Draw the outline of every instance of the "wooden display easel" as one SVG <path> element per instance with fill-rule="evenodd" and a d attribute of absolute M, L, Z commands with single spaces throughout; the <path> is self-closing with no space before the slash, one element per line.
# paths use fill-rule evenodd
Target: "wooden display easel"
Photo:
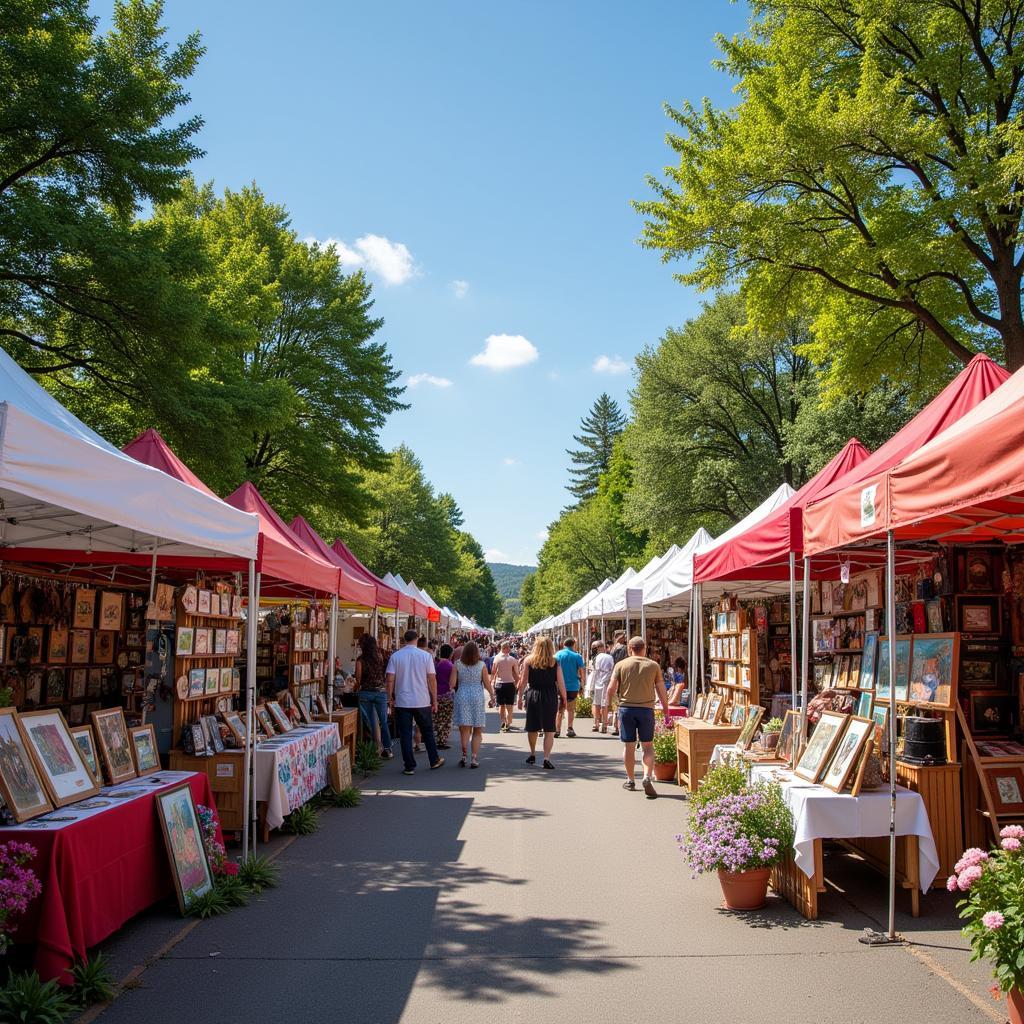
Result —
<path fill-rule="evenodd" d="M 1024 814 L 1018 813 L 1011 814 L 999 813 L 985 774 L 984 768 L 1004 766 L 1024 767 L 1024 757 L 987 757 L 980 754 L 969 729 L 961 707 L 957 703 L 956 714 L 964 735 L 964 767 L 971 769 L 964 772 L 964 801 L 965 839 L 968 845 L 983 848 L 998 840 L 999 831 L 1004 825 L 1024 823 Z"/>

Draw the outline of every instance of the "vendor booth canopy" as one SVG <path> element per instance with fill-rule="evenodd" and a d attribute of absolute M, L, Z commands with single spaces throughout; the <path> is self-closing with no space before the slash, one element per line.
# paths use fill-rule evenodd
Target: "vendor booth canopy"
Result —
<path fill-rule="evenodd" d="M 876 499 L 885 497 L 885 476 L 887 471 L 948 429 L 997 390 L 1009 376 L 1008 372 L 986 356 L 978 354 L 941 393 L 887 442 L 831 488 L 827 488 L 808 504 L 804 513 L 804 555 L 811 555 L 852 543 L 861 537 L 875 532 Z M 982 441 L 975 453 L 976 465 L 969 471 L 974 474 L 982 470 L 988 459 L 988 444 Z"/>
<path fill-rule="evenodd" d="M 385 583 L 399 591 L 406 599 L 407 607 L 399 609 L 419 618 L 427 618 L 427 607 L 418 594 L 413 592 L 401 576 L 387 572 L 383 578 Z"/>
<path fill-rule="evenodd" d="M 379 608 L 409 612 L 412 612 L 412 602 L 409 598 L 377 576 L 362 563 L 340 539 L 336 539 L 331 546 L 331 550 L 347 567 L 351 574 L 374 585 L 376 589 L 376 604 Z"/>
<path fill-rule="evenodd" d="M 587 604 L 598 594 L 607 589 L 612 583 L 611 578 L 606 578 L 601 584 L 588 592 L 564 610 L 553 619 L 553 626 L 558 627 L 566 625 L 573 621 L 573 613 Z"/>
<path fill-rule="evenodd" d="M 677 556 L 681 549 L 677 545 L 673 545 L 660 556 L 653 558 L 639 571 L 622 577 L 604 592 L 600 594 L 589 603 L 586 617 L 603 618 L 623 618 L 627 607 L 627 590 L 640 590 L 645 593 L 656 575 Z M 702 531 L 703 536 L 708 536 Z"/>
<path fill-rule="evenodd" d="M 632 567 L 628 567 L 623 573 L 606 588 L 586 603 L 576 608 L 573 614 L 573 620 L 583 620 L 594 617 L 600 617 L 601 611 L 605 598 L 620 590 L 624 595 L 625 589 L 638 574 Z"/>
<path fill-rule="evenodd" d="M 698 583 L 759 580 L 788 581 L 790 577 L 790 555 L 801 555 L 803 547 L 803 511 L 808 502 L 838 481 L 845 477 L 868 457 L 869 451 L 856 439 L 851 439 L 828 463 L 775 511 L 738 535 L 696 552 L 693 562 L 693 580 Z"/>
<path fill-rule="evenodd" d="M 163 563 L 170 556 L 187 558 L 217 555 L 234 558 L 239 569 L 255 556 L 257 548 L 256 520 L 214 497 L 134 460 L 79 421 L 0 349 L 0 530 L 5 559 L 67 561 L 70 552 L 85 553 L 89 560 L 144 565 L 150 561 L 155 543 Z"/>
<path fill-rule="evenodd" d="M 411 580 L 409 584 L 411 590 L 418 595 L 421 600 L 427 607 L 427 617 L 429 622 L 440 622 L 441 618 L 441 611 L 440 607 L 431 597 L 427 592 L 420 588 Z"/>
<path fill-rule="evenodd" d="M 289 525 L 289 529 L 306 552 L 324 561 L 337 566 L 339 572 L 338 595 L 340 600 L 368 608 L 375 607 L 377 592 L 375 585 L 357 576 L 302 516 L 296 516 Z"/>

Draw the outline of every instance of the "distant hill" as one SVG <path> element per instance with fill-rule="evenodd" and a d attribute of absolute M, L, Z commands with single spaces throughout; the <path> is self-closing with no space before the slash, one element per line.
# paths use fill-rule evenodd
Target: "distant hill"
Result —
<path fill-rule="evenodd" d="M 518 598 L 522 582 L 528 575 L 536 570 L 536 566 L 516 565 L 505 563 L 491 563 L 486 563 L 492 574 L 499 594 L 505 601 Z"/>

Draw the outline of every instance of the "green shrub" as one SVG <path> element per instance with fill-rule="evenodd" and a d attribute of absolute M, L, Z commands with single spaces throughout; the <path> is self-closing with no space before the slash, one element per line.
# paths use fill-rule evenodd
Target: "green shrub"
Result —
<path fill-rule="evenodd" d="M 712 766 L 701 782 L 697 792 L 692 795 L 691 802 L 694 808 L 700 808 L 709 802 L 727 795 L 738 795 L 744 792 L 749 784 L 749 770 L 746 765 L 732 762 Z"/>
<path fill-rule="evenodd" d="M 296 835 L 309 835 L 315 833 L 320 827 L 319 815 L 315 808 L 307 803 L 300 806 L 291 812 L 285 819 L 284 828 L 290 833 Z"/>
<path fill-rule="evenodd" d="M 67 1016 L 77 1009 L 73 1001 L 53 980 L 43 983 L 35 972 L 20 974 L 12 971 L 0 993 L 0 1022 L 15 1024 L 61 1024 Z"/>
<path fill-rule="evenodd" d="M 349 786 L 338 792 L 331 790 L 327 798 L 333 806 L 343 808 L 350 808 L 359 806 L 362 799 L 362 793 L 355 787 Z"/>
<path fill-rule="evenodd" d="M 76 964 L 72 971 L 74 979 L 74 997 L 81 1006 L 88 1006 L 97 1003 L 107 1002 L 114 998 L 116 990 L 108 962 L 101 951 Z"/>
<path fill-rule="evenodd" d="M 377 771 L 381 766 L 382 762 L 377 745 L 371 740 L 365 740 L 358 743 L 356 754 L 355 769 L 365 776 Z"/>
<path fill-rule="evenodd" d="M 192 905 L 191 914 L 203 919 L 219 916 L 228 912 L 232 909 L 232 904 L 221 889 L 215 884 L 211 890 L 196 898 Z"/>
<path fill-rule="evenodd" d="M 252 894 L 260 894 L 264 889 L 276 887 L 279 882 L 280 873 L 278 867 L 266 857 L 253 855 L 240 862 L 237 877 Z"/>
<path fill-rule="evenodd" d="M 231 908 L 243 906 L 248 903 L 251 891 L 240 877 L 231 875 L 221 875 L 216 878 L 215 883 L 222 896 Z"/>
<path fill-rule="evenodd" d="M 591 697 L 581 696 L 577 698 L 575 714 L 576 718 L 593 718 L 593 706 Z"/>

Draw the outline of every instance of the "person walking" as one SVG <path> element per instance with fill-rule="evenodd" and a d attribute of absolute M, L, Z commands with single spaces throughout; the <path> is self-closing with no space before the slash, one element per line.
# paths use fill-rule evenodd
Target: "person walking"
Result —
<path fill-rule="evenodd" d="M 464 645 L 461 659 L 455 663 L 452 680 L 455 692 L 453 722 L 459 729 L 462 749 L 462 756 L 458 766 L 465 768 L 467 755 L 471 755 L 470 768 L 479 768 L 478 755 L 486 720 L 485 690 L 493 699 L 493 692 L 489 674 L 477 644 L 472 640 Z"/>
<path fill-rule="evenodd" d="M 491 672 L 493 678 L 495 697 L 498 706 L 500 719 L 500 731 L 506 733 L 511 732 L 519 680 L 519 666 L 516 658 L 512 656 L 510 643 L 506 640 L 501 645 L 500 650 L 494 659 Z"/>
<path fill-rule="evenodd" d="M 520 678 L 518 692 L 518 705 L 520 709 L 526 707 L 526 727 L 530 751 L 525 763 L 536 764 L 536 745 L 538 732 L 543 731 L 543 768 L 551 770 L 555 767 L 550 759 L 555 735 L 555 721 L 560 707 L 565 705 L 566 694 L 561 668 L 556 658 L 552 640 L 545 636 L 538 636 L 531 652 L 520 667 Z"/>
<path fill-rule="evenodd" d="M 594 719 L 593 732 L 607 733 L 609 724 L 610 712 L 607 702 L 608 685 L 615 665 L 611 655 L 607 652 L 605 642 L 597 639 L 592 645 L 591 671 L 589 679 Z"/>
<path fill-rule="evenodd" d="M 438 749 L 449 749 L 449 739 L 452 721 L 454 702 L 454 693 L 451 686 L 451 677 L 453 672 L 452 647 L 444 642 L 440 647 L 435 662 L 435 671 L 437 682 L 438 709 L 434 717 L 435 733 Z"/>
<path fill-rule="evenodd" d="M 560 667 L 565 691 L 565 708 L 567 720 L 566 738 L 575 738 L 574 721 L 576 702 L 579 692 L 585 681 L 584 669 L 585 665 L 583 658 L 575 651 L 575 638 L 569 637 L 564 640 L 562 648 L 556 656 Z M 560 708 L 557 714 L 555 728 L 555 737 L 559 738 L 564 710 Z"/>
<path fill-rule="evenodd" d="M 385 663 L 375 638 L 366 632 L 359 639 L 360 653 L 355 662 L 355 678 L 360 713 L 368 734 L 373 738 L 379 729 L 379 749 L 381 757 L 389 759 L 393 758 L 392 743 L 387 718 L 388 697 L 385 676 Z"/>
<path fill-rule="evenodd" d="M 614 633 L 612 646 L 610 651 L 615 665 L 628 656 L 628 649 L 626 643 L 626 632 L 619 630 Z"/>
<path fill-rule="evenodd" d="M 403 636 L 403 646 L 392 654 L 387 666 L 386 681 L 388 702 L 394 709 L 404 765 L 403 774 L 411 776 L 415 773 L 416 765 L 413 749 L 413 725 L 419 726 L 427 752 L 430 769 L 440 768 L 445 762 L 437 750 L 432 716 L 437 710 L 436 674 L 433 659 L 428 652 L 417 647 L 418 633 L 414 630 L 407 630 Z"/>
<path fill-rule="evenodd" d="M 668 717 L 668 702 L 659 665 L 647 657 L 645 641 L 640 637 L 632 637 L 628 643 L 629 655 L 613 668 L 607 698 L 609 704 L 617 693 L 619 697 L 618 721 L 620 738 L 623 744 L 623 759 L 626 776 L 623 788 L 635 792 L 635 749 L 638 739 L 642 747 L 643 770 L 642 786 L 649 800 L 658 797 L 652 780 L 654 763 L 653 743 L 655 722 L 654 710 L 655 700 L 660 701 L 667 721 Z"/>

